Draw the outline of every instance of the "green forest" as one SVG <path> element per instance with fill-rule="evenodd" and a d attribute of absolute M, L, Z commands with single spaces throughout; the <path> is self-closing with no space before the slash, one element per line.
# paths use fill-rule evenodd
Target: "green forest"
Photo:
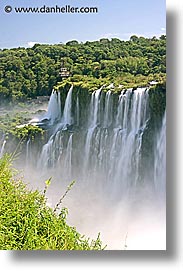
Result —
<path fill-rule="evenodd" d="M 52 88 L 57 86 L 62 80 L 59 74 L 62 62 L 64 62 L 64 66 L 70 71 L 69 81 L 79 81 L 86 82 L 92 79 L 98 83 L 112 82 L 114 81 L 127 87 L 134 86 L 134 84 L 145 85 L 150 81 L 154 80 L 161 82 L 165 82 L 166 64 L 166 36 L 162 35 L 159 39 L 155 37 L 151 38 L 138 37 L 133 34 L 127 42 L 116 38 L 108 39 L 104 38 L 97 41 L 81 43 L 75 40 L 67 42 L 66 44 L 61 43 L 53 45 L 40 44 L 36 44 L 31 48 L 26 48 L 0 49 L 0 56 L 1 61 L 0 68 L 0 102 L 9 101 L 13 102 L 20 101 L 44 95 L 50 95 Z"/>

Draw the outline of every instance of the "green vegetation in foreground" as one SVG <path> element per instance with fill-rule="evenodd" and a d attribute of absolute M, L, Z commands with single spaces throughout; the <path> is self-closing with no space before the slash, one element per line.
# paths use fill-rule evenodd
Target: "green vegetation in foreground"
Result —
<path fill-rule="evenodd" d="M 103 83 L 107 81 L 114 82 L 124 85 L 124 88 L 130 88 L 137 84 L 142 86 L 147 84 L 149 80 L 155 80 L 161 83 L 166 74 L 166 36 L 162 35 L 159 39 L 155 37 L 151 38 L 138 37 L 133 34 L 127 42 L 116 38 L 108 39 L 104 38 L 96 41 L 81 43 L 75 41 L 70 41 L 65 44 L 47 45 L 36 44 L 31 48 L 0 49 L 0 58 L 1 62 L 0 73 L 0 101 L 16 102 L 44 95 L 50 95 L 52 88 L 58 84 L 61 80 L 59 73 L 61 65 L 61 60 L 64 60 L 65 65 L 69 70 L 75 79 L 79 77 L 86 77 L 84 80 L 92 79 L 93 82 L 98 81 Z M 85 82 L 83 85 L 87 85 Z"/>
<path fill-rule="evenodd" d="M 90 240 L 79 234 L 74 227 L 69 226 L 66 221 L 67 215 L 67 208 L 62 208 L 59 213 L 58 213 L 46 205 L 46 195 L 45 197 L 46 190 L 51 180 L 46 181 L 46 187 L 42 194 L 38 191 L 28 191 L 25 184 L 20 180 L 14 178 L 16 172 L 11 167 L 11 156 L 6 155 L 0 159 L 0 249 L 3 250 L 103 250 L 99 235 L 96 240 Z M 56 210 L 58 207 L 57 203 Z"/>

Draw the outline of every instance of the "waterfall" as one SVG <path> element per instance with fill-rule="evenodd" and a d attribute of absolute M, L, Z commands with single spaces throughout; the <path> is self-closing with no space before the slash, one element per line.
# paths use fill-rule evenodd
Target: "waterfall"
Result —
<path fill-rule="evenodd" d="M 46 119 L 50 121 L 50 124 L 52 124 L 59 120 L 61 117 L 61 107 L 60 92 L 58 91 L 53 90 L 51 94 L 50 99 L 48 104 L 48 108 L 47 112 L 42 119 L 42 120 Z"/>
<path fill-rule="evenodd" d="M 50 97 L 46 114 L 40 117 L 36 117 L 30 120 L 29 123 L 29 124 L 41 126 L 42 125 L 52 126 L 53 125 L 60 121 L 61 117 L 61 101 L 60 92 L 58 91 L 52 90 L 51 96 Z"/>
<path fill-rule="evenodd" d="M 112 106 L 111 102 L 112 98 L 111 96 L 111 92 L 110 90 L 106 93 L 105 102 L 104 117 L 104 127 L 106 127 L 106 128 L 110 126 L 112 122 Z"/>
<path fill-rule="evenodd" d="M 77 126 L 79 126 L 80 113 L 79 104 L 79 98 L 77 95 L 76 106 L 76 116 Z"/>
<path fill-rule="evenodd" d="M 154 167 L 154 183 L 156 191 L 161 191 L 161 193 L 165 194 L 166 182 L 166 113 L 165 113 L 162 121 L 162 125 L 161 129 L 156 138 L 154 153 L 155 154 Z"/>
<path fill-rule="evenodd" d="M 54 155 L 55 151 L 53 149 L 53 134 L 48 141 L 42 148 L 41 154 L 38 161 L 38 167 L 43 168 L 43 169 L 48 167 L 49 166 L 55 165 L 54 164 Z"/>
<path fill-rule="evenodd" d="M 100 100 L 100 96 L 102 88 L 99 89 L 93 92 L 91 98 L 89 114 L 90 114 L 88 128 L 94 128 L 96 127 L 98 122 L 99 122 L 99 116 Z"/>
<path fill-rule="evenodd" d="M 73 134 L 71 134 L 68 140 L 68 142 L 66 150 L 65 160 L 64 167 L 65 171 L 67 171 L 68 177 L 72 178 L 71 177 L 72 173 L 72 140 Z"/>
<path fill-rule="evenodd" d="M 31 159 L 31 147 L 30 149 L 31 142 L 30 138 L 29 138 L 26 144 L 26 164 L 28 165 Z"/>
<path fill-rule="evenodd" d="M 71 125 L 72 123 L 72 115 L 71 111 L 72 105 L 72 95 L 73 87 L 72 85 L 67 95 L 66 102 L 65 100 L 65 105 L 63 113 L 62 122 L 65 125 Z"/>
<path fill-rule="evenodd" d="M 99 122 L 99 117 L 100 99 L 100 94 L 102 89 L 100 88 L 92 93 L 90 105 L 90 113 L 88 127 L 86 138 L 85 147 L 84 157 L 85 155 L 83 169 L 84 173 L 86 173 L 89 164 L 89 160 L 91 151 L 91 144 L 95 129 L 96 129 L 97 125 Z"/>
<path fill-rule="evenodd" d="M 6 140 L 4 140 L 0 149 L 0 158 L 3 156 L 5 148 L 6 142 Z"/>
<path fill-rule="evenodd" d="M 119 182 L 123 182 L 121 188 L 127 190 L 132 186 L 136 186 L 138 181 L 139 169 L 139 163 L 141 155 L 141 148 L 143 132 L 146 126 L 149 116 L 148 111 L 148 89 L 143 88 L 139 88 L 133 92 L 133 96 L 131 90 L 129 90 L 124 94 L 122 94 L 120 100 L 118 108 L 118 112 L 117 117 L 118 127 L 122 127 L 115 130 L 113 144 L 116 144 L 117 148 L 114 148 L 113 159 L 114 157 L 116 164 L 115 163 L 116 170 L 114 183 L 115 182 L 119 185 Z"/>
<path fill-rule="evenodd" d="M 113 95 L 110 91 L 103 93 L 101 88 L 93 92 L 88 107 L 89 112 L 85 128 L 81 128 L 79 132 L 69 132 L 63 125 L 64 124 L 72 124 L 72 114 L 71 110 L 72 104 L 72 97 L 73 85 L 69 91 L 66 99 L 62 118 L 62 127 L 58 127 L 56 132 L 50 138 L 47 143 L 43 146 L 39 162 L 43 163 L 42 167 L 54 167 L 58 162 L 62 164 L 62 175 L 66 176 L 76 169 L 71 169 L 76 166 L 78 170 L 72 177 L 79 177 L 83 183 L 88 176 L 93 183 L 97 183 L 98 179 L 102 179 L 105 188 L 112 196 L 116 196 L 129 193 L 131 189 L 138 187 L 139 181 L 139 168 L 141 161 L 142 142 L 143 134 L 149 119 L 149 115 L 148 88 L 137 88 L 136 90 L 128 89 L 120 93 L 115 104 L 113 99 Z M 77 116 L 75 123 L 79 126 L 79 100 L 77 96 L 73 113 Z M 78 145 L 73 147 L 73 143 Z"/>

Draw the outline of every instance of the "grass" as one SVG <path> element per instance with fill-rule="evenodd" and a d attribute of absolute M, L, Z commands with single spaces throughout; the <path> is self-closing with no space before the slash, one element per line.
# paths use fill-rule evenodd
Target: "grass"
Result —
<path fill-rule="evenodd" d="M 66 220 L 67 216 L 67 208 L 62 208 L 58 212 L 46 205 L 46 189 L 41 194 L 38 190 L 34 191 L 28 190 L 25 183 L 23 183 L 21 179 L 17 179 L 16 172 L 11 166 L 11 155 L 4 155 L 0 160 L 0 249 L 3 250 L 103 250 L 99 234 L 96 240 L 91 240 L 80 234 L 75 228 L 68 225 Z M 46 182 L 46 188 L 47 188 L 50 182 Z M 56 207 L 58 211 L 59 202 Z"/>

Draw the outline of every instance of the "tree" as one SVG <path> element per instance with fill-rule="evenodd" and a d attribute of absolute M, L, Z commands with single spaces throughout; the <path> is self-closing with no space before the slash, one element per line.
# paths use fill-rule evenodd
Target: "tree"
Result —
<path fill-rule="evenodd" d="M 75 40 L 69 41 L 65 44 L 47 45 L 36 44 L 31 48 L 20 48 L 0 50 L 0 59 L 1 63 L 0 70 L 0 99 L 7 99 L 11 100 L 13 95 L 14 99 L 21 99 L 20 94 L 24 100 L 29 97 L 35 97 L 38 95 L 49 95 L 52 88 L 60 79 L 59 73 L 62 59 L 66 67 L 74 74 L 82 76 L 85 75 L 95 78 L 105 78 L 112 79 L 117 78 L 124 79 L 127 73 L 130 79 L 137 75 L 148 76 L 150 74 L 165 74 L 166 70 L 166 37 L 164 34 L 159 38 L 149 38 L 139 37 L 132 35 L 128 41 L 122 41 L 117 38 L 108 39 L 104 37 L 98 41 L 88 41 L 84 43 L 80 43 Z"/>

